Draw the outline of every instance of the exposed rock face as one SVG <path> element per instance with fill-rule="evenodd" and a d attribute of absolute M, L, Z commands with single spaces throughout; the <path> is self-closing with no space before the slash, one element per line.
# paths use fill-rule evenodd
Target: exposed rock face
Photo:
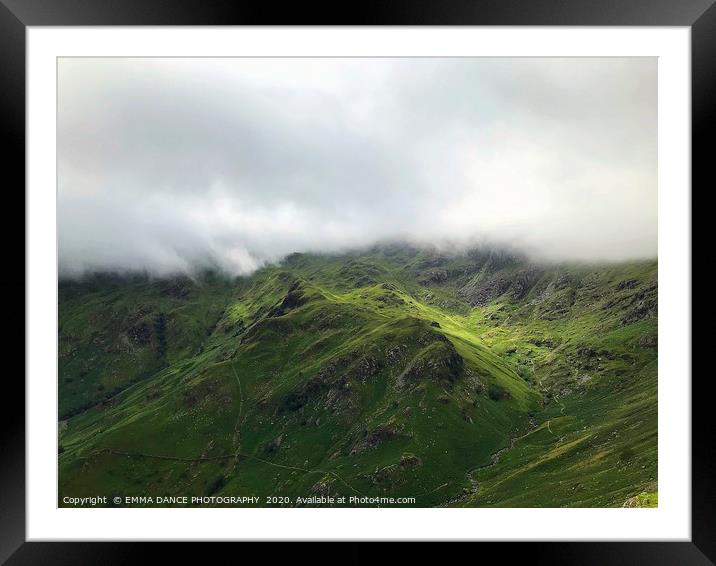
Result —
<path fill-rule="evenodd" d="M 653 284 L 640 288 L 638 287 L 639 282 L 635 280 L 625 280 L 616 285 L 614 294 L 602 305 L 603 310 L 623 309 L 626 311 L 621 320 L 621 325 L 627 325 L 645 319 L 657 316 L 658 306 L 658 296 L 657 285 Z M 636 291 L 630 293 L 631 289 Z"/>
<path fill-rule="evenodd" d="M 292 284 L 283 300 L 268 313 L 268 317 L 278 317 L 284 315 L 289 311 L 306 303 L 305 294 L 300 282 L 297 281 Z"/>
<path fill-rule="evenodd" d="M 579 347 L 576 351 L 577 356 L 584 358 L 593 358 L 599 355 L 597 351 L 589 347 Z"/>
<path fill-rule="evenodd" d="M 426 285 L 432 283 L 441 283 L 447 281 L 448 277 L 448 272 L 444 269 L 435 269 L 429 271 L 420 281 L 421 284 Z"/>
<path fill-rule="evenodd" d="M 401 457 L 399 462 L 399 466 L 404 469 L 411 469 L 416 468 L 422 466 L 422 460 L 414 454 L 410 453 L 404 453 Z"/>
<path fill-rule="evenodd" d="M 477 282 L 471 281 L 459 291 L 461 295 L 467 299 L 473 306 L 483 307 L 506 292 L 510 288 L 511 284 L 510 280 L 504 277 L 496 277 L 484 282 Z"/>
<path fill-rule="evenodd" d="M 409 476 L 407 472 L 418 468 L 422 466 L 422 460 L 413 454 L 405 453 L 401 457 L 399 462 L 378 468 L 372 473 L 367 476 L 374 485 L 393 485 L 403 483 Z"/>
<path fill-rule="evenodd" d="M 529 342 L 539 347 L 543 347 L 549 349 L 554 349 L 558 344 L 551 338 L 540 338 L 536 339 L 529 340 Z"/>
<path fill-rule="evenodd" d="M 379 373 L 383 367 L 383 363 L 378 358 L 368 355 L 369 356 L 362 357 L 355 365 L 352 372 L 362 382 L 366 382 L 371 377 Z"/>
<path fill-rule="evenodd" d="M 313 485 L 311 489 L 311 493 L 323 496 L 327 496 L 332 495 L 336 492 L 333 479 L 324 477 Z"/>
<path fill-rule="evenodd" d="M 395 464 L 393 464 L 376 470 L 376 471 L 368 476 L 374 485 L 385 484 L 394 484 L 399 479 L 401 470 L 399 466 Z"/>
<path fill-rule="evenodd" d="M 504 294 L 510 291 L 510 299 L 519 300 L 525 297 L 537 283 L 542 275 L 542 270 L 532 267 L 507 274 L 487 276 L 482 272 L 457 291 L 474 306 L 483 307 Z"/>
<path fill-rule="evenodd" d="M 573 285 L 575 281 L 573 276 L 569 273 L 563 273 L 556 278 L 552 284 L 553 290 L 561 290 L 569 287 Z"/>
<path fill-rule="evenodd" d="M 399 436 L 400 432 L 397 426 L 393 424 L 383 424 L 366 433 L 366 436 L 357 442 L 351 450 L 351 455 L 359 454 L 368 450 L 373 449 L 387 441 L 397 438 Z"/>
<path fill-rule="evenodd" d="M 312 399 L 317 397 L 328 390 L 331 386 L 329 382 L 328 377 L 324 374 L 320 374 L 310 379 L 298 392 L 290 392 L 283 400 L 281 408 L 292 412 L 300 409 Z M 343 384 L 335 384 L 341 386 Z"/>
<path fill-rule="evenodd" d="M 127 330 L 127 335 L 132 342 L 138 345 L 146 345 L 150 343 L 152 339 L 152 327 L 144 320 L 138 322 Z"/>
<path fill-rule="evenodd" d="M 464 361 L 447 338 L 441 335 L 436 335 L 440 337 L 419 353 L 408 365 L 398 378 L 396 384 L 399 389 L 414 386 L 423 380 L 442 381 L 452 385 L 462 375 L 464 368 Z"/>
<path fill-rule="evenodd" d="M 391 292 L 376 297 L 376 301 L 383 304 L 378 307 L 389 306 L 399 306 L 405 303 L 403 299 L 396 294 Z"/>
<path fill-rule="evenodd" d="M 380 372 L 384 366 L 382 361 L 376 356 L 359 352 L 349 352 L 333 360 L 321 369 L 316 375 L 312 377 L 297 391 L 291 392 L 281 401 L 280 411 L 295 412 L 312 401 L 318 401 L 334 413 L 349 415 L 356 407 L 354 392 L 358 384 L 364 383 Z"/>
<path fill-rule="evenodd" d="M 576 294 L 573 288 L 569 287 L 565 287 L 559 290 L 555 289 L 549 291 L 547 297 L 542 300 L 537 310 L 537 316 L 544 320 L 558 320 L 569 316 L 576 301 Z"/>
<path fill-rule="evenodd" d="M 192 280 L 185 276 L 178 276 L 166 280 L 161 283 L 160 288 L 162 293 L 167 296 L 179 299 L 187 299 L 193 290 L 194 284 Z"/>
<path fill-rule="evenodd" d="M 617 291 L 621 291 L 627 289 L 631 289 L 635 288 L 638 284 L 638 281 L 634 279 L 630 279 L 628 280 L 624 280 L 618 283 L 616 287 Z"/>
<path fill-rule="evenodd" d="M 540 278 L 542 274 L 538 269 L 528 269 L 516 273 L 511 284 L 511 295 L 514 300 L 519 300 L 525 297 Z"/>
<path fill-rule="evenodd" d="M 626 314 L 621 321 L 623 325 L 631 324 L 640 320 L 647 318 L 656 317 L 658 308 L 656 293 L 654 289 L 646 289 L 635 294 L 632 300 L 632 308 Z"/>
<path fill-rule="evenodd" d="M 389 366 L 393 367 L 399 364 L 402 360 L 408 348 L 406 344 L 402 344 L 389 348 L 386 352 L 386 360 Z"/>
<path fill-rule="evenodd" d="M 279 435 L 264 446 L 264 452 L 268 454 L 273 454 L 279 450 L 283 442 L 283 435 Z"/>

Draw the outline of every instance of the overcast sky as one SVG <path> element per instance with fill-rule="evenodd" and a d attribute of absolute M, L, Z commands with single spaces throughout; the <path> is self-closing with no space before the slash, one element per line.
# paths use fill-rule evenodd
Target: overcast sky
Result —
<path fill-rule="evenodd" d="M 657 256 L 656 58 L 468 58 L 458 59 L 61 59 L 59 63 L 58 162 L 59 265 L 64 274 L 91 269 L 147 269 L 158 274 L 190 269 L 214 261 L 233 274 L 248 273 L 260 265 L 295 251 L 334 251 L 397 238 L 427 244 L 467 246 L 479 242 L 517 246 L 539 258 L 557 260 L 617 260 Z"/>

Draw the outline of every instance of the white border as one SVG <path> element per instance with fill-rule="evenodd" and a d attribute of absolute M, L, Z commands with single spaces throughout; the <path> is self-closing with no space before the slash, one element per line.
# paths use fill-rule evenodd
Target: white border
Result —
<path fill-rule="evenodd" d="M 216 28 L 28 28 L 27 33 L 27 153 L 27 532 L 27 540 L 174 540 L 301 539 L 647 540 L 690 540 L 690 439 L 690 28 Z M 55 65 L 57 56 L 300 56 L 659 56 L 659 345 L 659 509 L 111 509 L 57 509 L 56 504 L 56 312 Z"/>

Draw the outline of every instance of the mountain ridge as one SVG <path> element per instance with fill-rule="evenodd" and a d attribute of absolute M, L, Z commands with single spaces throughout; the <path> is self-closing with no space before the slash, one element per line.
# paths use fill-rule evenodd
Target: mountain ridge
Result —
<path fill-rule="evenodd" d="M 168 494 L 276 494 L 293 498 L 328 493 L 415 496 L 415 506 L 617 506 L 643 492 L 656 492 L 657 261 L 612 264 L 544 264 L 502 251 L 478 249 L 460 255 L 396 245 L 334 255 L 293 254 L 277 265 L 267 265 L 248 277 L 231 279 L 210 271 L 195 277 L 151 278 L 145 275 L 94 275 L 79 281 L 60 281 L 59 336 L 60 499 L 100 491 L 131 495 L 150 488 Z M 544 482 L 555 483 L 553 491 L 543 489 Z"/>

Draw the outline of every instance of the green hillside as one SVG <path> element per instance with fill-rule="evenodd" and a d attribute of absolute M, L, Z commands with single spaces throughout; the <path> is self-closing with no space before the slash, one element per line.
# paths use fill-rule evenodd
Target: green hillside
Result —
<path fill-rule="evenodd" d="M 512 254 L 480 249 L 457 256 L 395 244 L 343 255 L 295 254 L 248 277 L 233 279 L 208 271 L 194 277 L 155 279 L 142 275 L 92 275 L 78 281 L 59 282 L 59 505 L 66 496 L 259 496 L 262 507 L 268 496 L 288 497 L 269 504 L 307 506 L 296 498 L 335 496 L 415 498 L 408 506 L 642 506 L 657 500 L 657 262 L 611 265 L 539 265 Z"/>

